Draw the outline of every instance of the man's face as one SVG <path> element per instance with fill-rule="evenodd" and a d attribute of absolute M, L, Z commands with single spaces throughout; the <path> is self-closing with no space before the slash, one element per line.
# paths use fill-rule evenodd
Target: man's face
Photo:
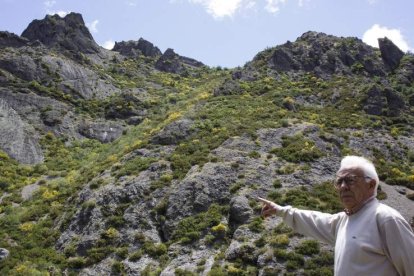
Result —
<path fill-rule="evenodd" d="M 337 180 L 339 180 L 339 183 L 337 183 L 336 187 L 339 193 L 340 199 L 342 203 L 345 208 L 350 209 L 356 208 L 360 206 L 369 198 L 374 195 L 375 181 L 369 178 L 366 178 L 362 170 L 358 168 L 351 168 L 338 171 L 337 176 Z"/>

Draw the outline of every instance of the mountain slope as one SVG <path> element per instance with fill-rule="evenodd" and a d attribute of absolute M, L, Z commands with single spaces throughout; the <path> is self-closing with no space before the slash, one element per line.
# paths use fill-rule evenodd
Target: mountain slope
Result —
<path fill-rule="evenodd" d="M 332 248 L 293 234 L 279 219 L 265 222 L 259 216 L 260 205 L 255 200 L 256 196 L 268 197 L 284 205 L 288 204 L 330 212 L 341 211 L 334 189 L 330 183 L 342 156 L 349 154 L 363 155 L 373 160 L 388 192 L 393 184 L 402 193 L 409 193 L 414 186 L 413 94 L 414 58 L 411 54 L 402 54 L 389 40 L 384 40 L 380 49 L 372 48 L 356 38 L 340 38 L 316 32 L 305 33 L 296 41 L 264 50 L 242 68 L 226 69 L 205 67 L 201 62 L 178 55 L 170 48 L 162 54 L 156 46 L 145 40 L 119 42 L 112 52 L 97 46 L 78 13 L 64 17 L 52 16 L 32 23 L 21 37 L 4 32 L 0 36 L 0 123 L 5 131 L 0 136 L 0 190 L 0 246 L 11 253 L 0 264 L 1 274 L 70 273 L 84 275 L 128 274 L 133 275 L 229 275 L 274 275 L 280 273 L 332 275 Z M 409 219 L 414 210 L 413 202 L 395 206 Z M 399 197 L 394 193 L 390 193 L 390 205 Z"/>

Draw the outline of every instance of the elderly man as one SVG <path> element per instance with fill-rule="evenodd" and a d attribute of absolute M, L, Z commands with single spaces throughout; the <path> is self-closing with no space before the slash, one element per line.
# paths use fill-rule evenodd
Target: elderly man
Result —
<path fill-rule="evenodd" d="M 298 232 L 335 246 L 335 256 L 334 271 L 336 276 L 363 275 L 414 275 L 414 234 L 408 222 L 394 209 L 378 202 L 376 198 L 376 193 L 379 181 L 374 165 L 365 158 L 356 156 L 347 156 L 342 161 L 334 183 L 345 211 L 335 214 L 330 214 L 306 210 L 301 210 L 287 206 L 283 207 L 265 199 L 259 198 L 263 203 L 262 214 L 265 218 L 274 214 L 283 217 L 285 223 Z"/>

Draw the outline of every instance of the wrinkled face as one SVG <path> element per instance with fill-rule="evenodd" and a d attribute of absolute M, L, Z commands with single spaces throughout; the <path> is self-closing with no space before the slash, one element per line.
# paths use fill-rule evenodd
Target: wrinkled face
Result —
<path fill-rule="evenodd" d="M 375 181 L 372 179 L 364 176 L 364 174 L 362 170 L 358 168 L 351 168 L 338 171 L 337 176 L 335 183 L 336 188 L 339 193 L 340 199 L 344 207 L 348 209 L 352 209 L 356 208 L 360 206 L 369 198 L 374 195 Z"/>

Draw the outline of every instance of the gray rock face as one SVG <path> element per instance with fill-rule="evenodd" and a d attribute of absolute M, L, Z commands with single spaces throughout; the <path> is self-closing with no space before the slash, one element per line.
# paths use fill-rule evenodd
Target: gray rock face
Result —
<path fill-rule="evenodd" d="M 79 52 L 92 54 L 100 51 L 99 47 L 93 39 L 83 20 L 82 15 L 75 13 L 71 13 L 62 18 L 58 15 L 48 15 L 42 20 L 33 20 L 23 32 L 21 36 L 33 41 L 38 40 L 47 46 L 71 51 L 75 53 Z"/>
<path fill-rule="evenodd" d="M 385 95 L 387 99 L 388 109 L 387 115 L 391 117 L 398 117 L 401 113 L 401 111 L 405 108 L 405 104 L 404 100 L 401 96 L 397 94 L 397 92 L 391 89 L 385 89 Z"/>
<path fill-rule="evenodd" d="M 26 39 L 22 38 L 15 34 L 7 32 L 8 31 L 0 31 L 0 49 L 2 48 L 11 47 L 15 48 L 24 46 L 28 44 L 30 42 Z"/>
<path fill-rule="evenodd" d="M 399 116 L 401 112 L 405 107 L 405 103 L 402 97 L 400 96 L 394 91 L 388 88 L 382 89 L 376 86 L 372 86 L 367 92 L 366 100 L 363 103 L 363 108 L 367 114 L 374 115 L 384 115 L 388 116 L 393 117 Z"/>
<path fill-rule="evenodd" d="M 108 143 L 113 141 L 121 136 L 124 128 L 120 125 L 116 123 L 106 122 L 84 122 L 79 125 L 79 133 L 89 138 L 98 140 L 103 143 Z"/>
<path fill-rule="evenodd" d="M 35 164 L 43 161 L 43 154 L 38 142 L 38 135 L 32 126 L 24 122 L 18 113 L 5 101 L 0 98 L 0 129 L 2 130 L 0 134 L 0 148 L 4 151 L 11 157 L 22 163 L 29 164 Z"/>
<path fill-rule="evenodd" d="M 300 64 L 294 59 L 293 55 L 286 50 L 282 48 L 278 48 L 277 50 L 276 48 L 271 58 L 271 61 L 274 66 L 275 69 L 281 71 L 285 71 L 296 70 L 300 69 Z"/>
<path fill-rule="evenodd" d="M 57 85 L 60 90 L 74 98 L 82 98 L 86 99 L 97 98 L 101 99 L 120 92 L 120 90 L 107 80 L 86 66 L 78 63 L 68 58 L 61 56 L 52 55 L 42 48 L 35 49 L 33 48 L 24 47 L 19 49 L 9 52 L 0 59 L 0 68 L 25 81 L 35 81 L 40 84 L 47 84 L 58 80 Z M 40 53 L 41 58 L 37 57 Z"/>
<path fill-rule="evenodd" d="M 229 186 L 237 180 L 237 173 L 227 164 L 220 164 L 206 163 L 200 172 L 196 166 L 189 172 L 183 181 L 171 189 L 171 193 L 169 198 L 168 207 L 166 214 L 166 223 L 164 224 L 163 231 L 166 239 L 170 239 L 175 227 L 180 219 L 193 215 L 200 212 L 207 211 L 210 205 L 214 203 L 223 204 L 228 203 L 230 200 Z"/>
<path fill-rule="evenodd" d="M 399 83 L 410 86 L 409 85 L 414 81 L 414 55 L 410 54 L 407 54 L 400 62 L 400 66 L 395 70 L 396 76 Z"/>
<path fill-rule="evenodd" d="M 161 56 L 162 52 L 155 46 L 150 42 L 142 38 L 141 38 L 137 41 L 126 41 L 116 42 L 112 51 L 117 51 L 121 54 L 125 56 L 132 57 L 138 57 L 139 55 L 143 55 L 147 57 L 154 57 Z"/>
<path fill-rule="evenodd" d="M 157 61 L 155 65 L 155 68 L 159 70 L 164 72 L 180 74 L 185 73 L 186 69 L 186 67 L 200 67 L 204 66 L 204 64 L 196 60 L 186 57 L 181 56 L 175 53 L 174 50 L 169 48 L 164 53 Z"/>
<path fill-rule="evenodd" d="M 0 262 L 6 259 L 9 255 L 9 251 L 7 249 L 1 248 L 0 249 Z"/>
<path fill-rule="evenodd" d="M 223 82 L 224 83 L 214 90 L 214 96 L 237 95 L 243 93 L 239 82 L 232 80 L 227 80 Z"/>
<path fill-rule="evenodd" d="M 382 58 L 385 64 L 390 70 L 394 70 L 399 66 L 401 58 L 404 56 L 404 52 L 401 51 L 391 40 L 386 37 L 384 38 L 379 38 L 378 40 L 379 46 L 381 53 Z"/>
<path fill-rule="evenodd" d="M 179 120 L 174 122 L 167 126 L 163 129 L 155 136 L 150 141 L 155 144 L 168 145 L 174 145 L 187 138 L 195 131 L 193 128 L 193 121 L 186 119 L 182 119 L 184 120 Z"/>
<path fill-rule="evenodd" d="M 365 104 L 363 108 L 365 112 L 371 115 L 381 115 L 383 112 L 383 108 L 385 108 L 386 103 L 386 99 L 383 94 L 381 90 L 376 86 L 375 86 L 368 90 Z"/>

